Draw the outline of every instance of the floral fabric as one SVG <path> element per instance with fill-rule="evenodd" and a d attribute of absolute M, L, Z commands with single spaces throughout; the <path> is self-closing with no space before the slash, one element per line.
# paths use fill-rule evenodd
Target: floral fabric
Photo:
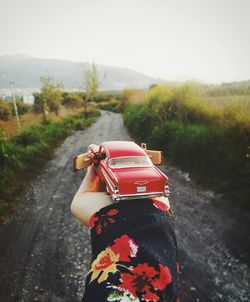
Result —
<path fill-rule="evenodd" d="M 118 302 L 166 302 L 171 301 L 178 302 L 178 280 L 179 266 L 177 256 L 177 246 L 174 231 L 172 216 L 171 212 L 165 204 L 155 199 L 144 199 L 146 200 L 123 201 L 103 208 L 92 216 L 89 222 L 89 227 L 91 231 L 92 249 L 92 263 L 87 276 L 85 292 L 82 302 L 105 302 L 109 301 Z"/>

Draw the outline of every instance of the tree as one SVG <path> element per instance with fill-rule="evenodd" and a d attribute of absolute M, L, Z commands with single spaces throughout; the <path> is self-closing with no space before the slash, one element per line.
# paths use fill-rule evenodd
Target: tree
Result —
<path fill-rule="evenodd" d="M 78 108 L 82 107 L 82 97 L 78 94 L 74 93 L 70 93 L 66 92 L 63 95 L 62 105 L 63 105 L 69 108 Z"/>
<path fill-rule="evenodd" d="M 34 108 L 35 112 L 42 112 L 44 121 L 46 121 L 48 117 L 49 111 L 55 112 L 58 116 L 62 98 L 63 87 L 61 84 L 55 83 L 53 82 L 53 78 L 49 76 L 41 76 L 40 80 L 42 84 L 41 91 L 40 93 L 34 93 L 35 100 L 34 103 Z"/>
<path fill-rule="evenodd" d="M 97 69 L 95 63 L 91 63 L 93 64 L 86 64 L 82 65 L 83 76 L 84 84 L 85 95 L 84 102 L 84 107 L 85 113 L 87 109 L 87 105 L 89 101 L 93 101 L 94 98 L 98 90 L 99 86 L 98 76 Z"/>
<path fill-rule="evenodd" d="M 88 102 L 93 101 L 94 101 L 96 96 L 97 96 L 99 86 L 105 79 L 107 75 L 107 71 L 104 71 L 101 81 L 98 78 L 98 74 L 97 69 L 95 63 L 87 64 L 81 64 L 80 66 L 82 71 L 83 79 L 83 87 L 85 91 L 84 104 L 84 108 L 86 113 Z"/>

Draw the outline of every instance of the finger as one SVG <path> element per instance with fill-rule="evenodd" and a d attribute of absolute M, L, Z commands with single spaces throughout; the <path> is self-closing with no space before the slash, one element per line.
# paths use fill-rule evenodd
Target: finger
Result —
<path fill-rule="evenodd" d="M 94 158 L 94 154 L 92 150 L 88 150 L 88 156 L 91 160 L 92 159 Z"/>

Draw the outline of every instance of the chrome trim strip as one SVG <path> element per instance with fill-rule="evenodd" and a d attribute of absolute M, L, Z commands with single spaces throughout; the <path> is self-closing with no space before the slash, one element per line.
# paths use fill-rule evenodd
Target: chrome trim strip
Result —
<path fill-rule="evenodd" d="M 113 177 L 118 184 L 118 182 L 117 177 L 115 176 L 110 167 L 108 167 L 110 174 L 112 174 Z"/>
<path fill-rule="evenodd" d="M 149 183 L 150 182 L 145 180 L 143 181 L 137 181 L 133 183 L 136 185 L 141 186 L 145 185 Z"/>
<path fill-rule="evenodd" d="M 117 198 L 115 199 L 120 200 L 133 199 L 137 199 L 149 197 L 161 196 L 165 196 L 166 195 L 162 192 L 153 192 L 149 193 L 137 193 L 129 195 L 117 195 Z"/>
<path fill-rule="evenodd" d="M 161 172 L 161 169 L 159 167 L 155 166 L 156 170 L 158 171 L 160 175 L 164 177 L 164 178 L 168 176 L 164 174 L 162 170 Z"/>
<path fill-rule="evenodd" d="M 114 192 L 115 188 L 115 185 L 111 180 L 103 168 L 99 167 L 103 174 L 104 174 L 105 178 L 107 181 L 109 185 Z"/>

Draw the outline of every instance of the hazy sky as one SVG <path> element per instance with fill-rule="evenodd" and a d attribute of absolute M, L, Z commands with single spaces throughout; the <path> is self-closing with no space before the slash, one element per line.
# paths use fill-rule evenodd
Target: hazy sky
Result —
<path fill-rule="evenodd" d="M 183 80 L 192 79 L 207 82 L 217 82 L 250 79 L 250 0 L 0 0 L 0 55 L 22 53 L 36 57 L 65 59 L 75 61 L 94 61 L 98 64 L 126 67 L 157 77 L 162 77 L 168 80 Z"/>

